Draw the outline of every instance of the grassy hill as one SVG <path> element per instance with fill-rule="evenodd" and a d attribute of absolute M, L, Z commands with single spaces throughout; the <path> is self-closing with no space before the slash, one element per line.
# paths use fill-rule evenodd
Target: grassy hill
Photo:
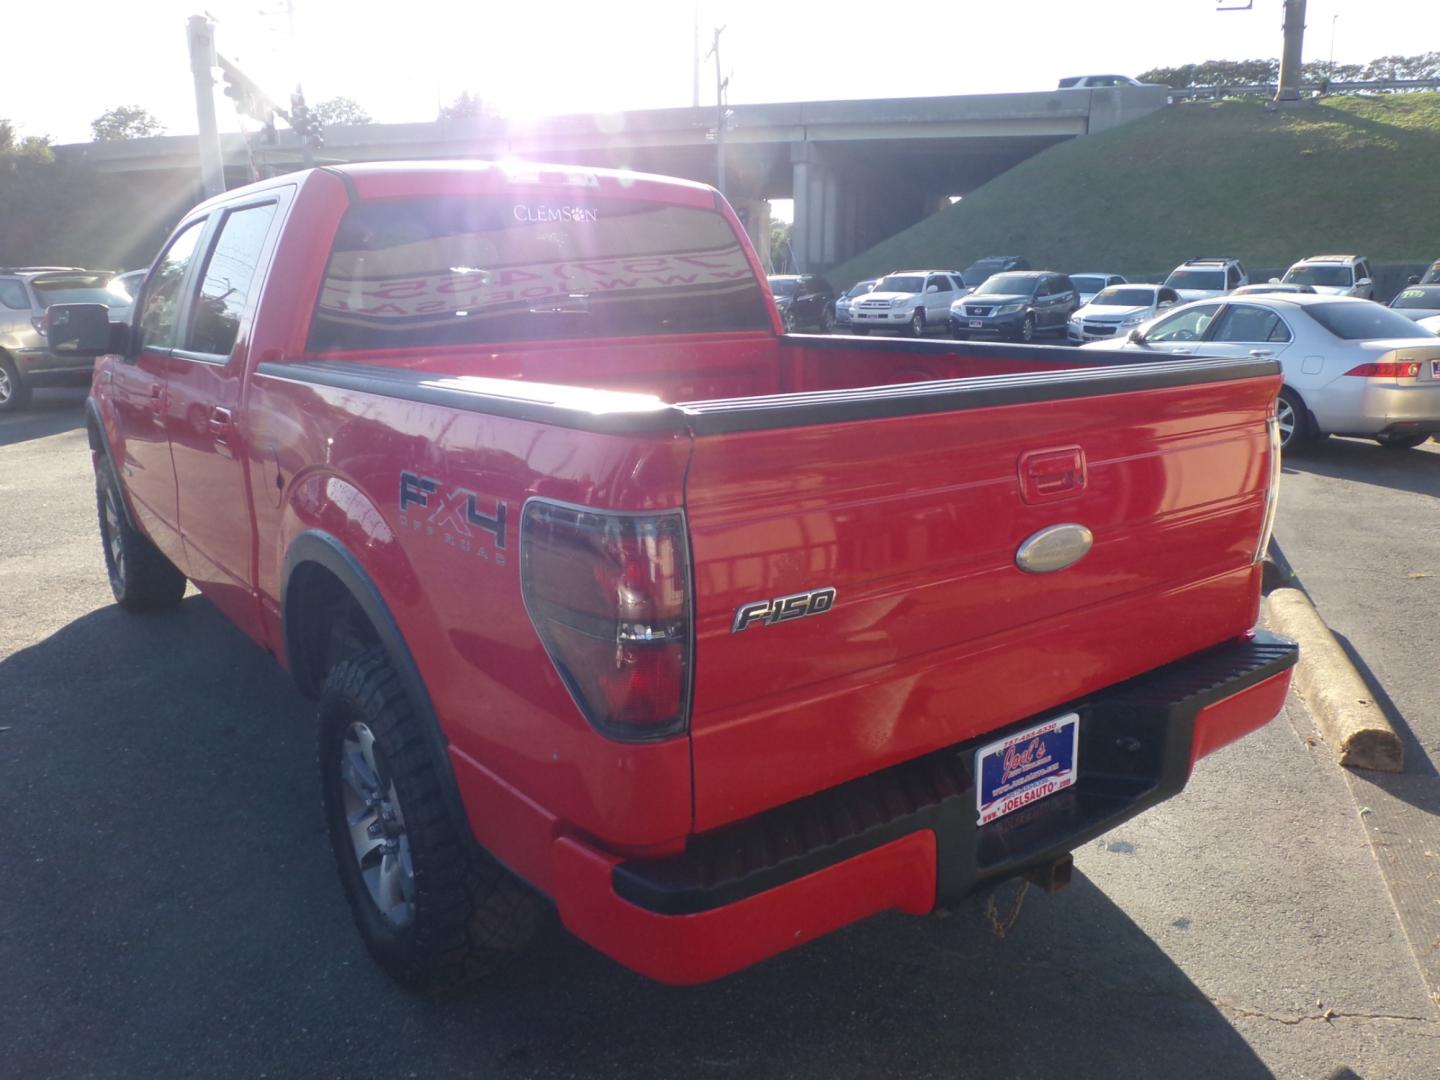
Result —
<path fill-rule="evenodd" d="M 1334 98 L 1291 112 L 1267 113 L 1260 101 L 1238 100 L 1170 106 L 1124 127 L 1053 146 L 972 192 L 960 202 L 829 271 L 836 286 L 901 267 L 963 267 L 984 254 L 1024 254 L 1038 268 L 1107 270 L 1137 277 L 1162 275 L 1186 258 L 1201 255 L 1235 255 L 1252 268 L 1284 267 L 1299 257 L 1324 252 L 1359 252 L 1378 262 L 1417 262 L 1440 258 L 1440 93 Z"/>

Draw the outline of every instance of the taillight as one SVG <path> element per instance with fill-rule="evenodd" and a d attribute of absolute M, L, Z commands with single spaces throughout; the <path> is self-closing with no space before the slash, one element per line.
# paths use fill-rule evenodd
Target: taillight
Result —
<path fill-rule="evenodd" d="M 1272 414 L 1267 421 L 1268 464 L 1265 503 L 1261 532 L 1251 565 L 1258 564 L 1266 555 L 1273 531 L 1278 505 L 1278 490 L 1282 473 L 1281 437 L 1277 418 Z"/>
<path fill-rule="evenodd" d="M 691 640 L 689 558 L 683 513 L 639 514 L 605 513 L 532 498 L 523 509 L 521 533 L 522 588 L 527 610 L 554 666 L 586 719 L 606 736 L 629 741 L 660 738 L 684 732 L 688 724 Z"/>
<path fill-rule="evenodd" d="M 1421 363 L 1413 361 L 1381 361 L 1359 365 L 1346 372 L 1345 375 L 1372 378 L 1414 378 L 1420 375 Z"/>
<path fill-rule="evenodd" d="M 47 336 L 48 325 L 47 322 L 47 316 L 32 316 L 30 320 L 35 331 L 42 337 Z"/>

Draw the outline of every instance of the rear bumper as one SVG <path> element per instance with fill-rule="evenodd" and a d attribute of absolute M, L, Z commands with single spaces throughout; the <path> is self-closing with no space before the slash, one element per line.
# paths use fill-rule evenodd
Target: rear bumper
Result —
<path fill-rule="evenodd" d="M 683 855 L 666 859 L 624 860 L 567 836 L 554 840 L 554 897 L 566 927 L 617 961 L 663 983 L 692 984 L 718 978 L 870 915 L 892 908 L 920 915 L 990 884 L 1045 865 L 1183 789 L 1196 760 L 1270 721 L 1281 709 L 1299 648 L 1289 640 L 1259 632 L 1246 641 L 1221 646 L 1051 711 L 1080 713 L 1079 775 L 1075 786 L 980 827 L 971 772 L 974 750 L 1004 733 L 995 732 L 796 801 L 711 833 L 694 836 Z"/>

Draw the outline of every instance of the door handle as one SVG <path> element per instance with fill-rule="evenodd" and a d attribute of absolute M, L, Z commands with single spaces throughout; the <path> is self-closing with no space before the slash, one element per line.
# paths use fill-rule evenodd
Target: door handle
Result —
<path fill-rule="evenodd" d="M 219 437 L 228 433 L 231 429 L 233 418 L 231 411 L 219 406 L 213 406 L 208 419 L 208 427 L 211 434 Z"/>
<path fill-rule="evenodd" d="M 166 386 L 162 383 L 152 383 L 150 387 L 150 409 L 157 417 L 164 414 L 166 402 Z"/>

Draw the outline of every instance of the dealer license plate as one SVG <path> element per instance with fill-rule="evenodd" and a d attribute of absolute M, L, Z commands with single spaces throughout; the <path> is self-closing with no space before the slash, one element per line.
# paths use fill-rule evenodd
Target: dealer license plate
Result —
<path fill-rule="evenodd" d="M 968 320 L 968 326 L 971 328 L 979 328 L 983 327 L 983 320 L 975 319 Z"/>
<path fill-rule="evenodd" d="M 1079 718 L 1078 713 L 1069 713 L 986 745 L 975 752 L 974 773 L 976 780 L 978 824 L 983 825 L 1073 785 L 1077 775 Z"/>

